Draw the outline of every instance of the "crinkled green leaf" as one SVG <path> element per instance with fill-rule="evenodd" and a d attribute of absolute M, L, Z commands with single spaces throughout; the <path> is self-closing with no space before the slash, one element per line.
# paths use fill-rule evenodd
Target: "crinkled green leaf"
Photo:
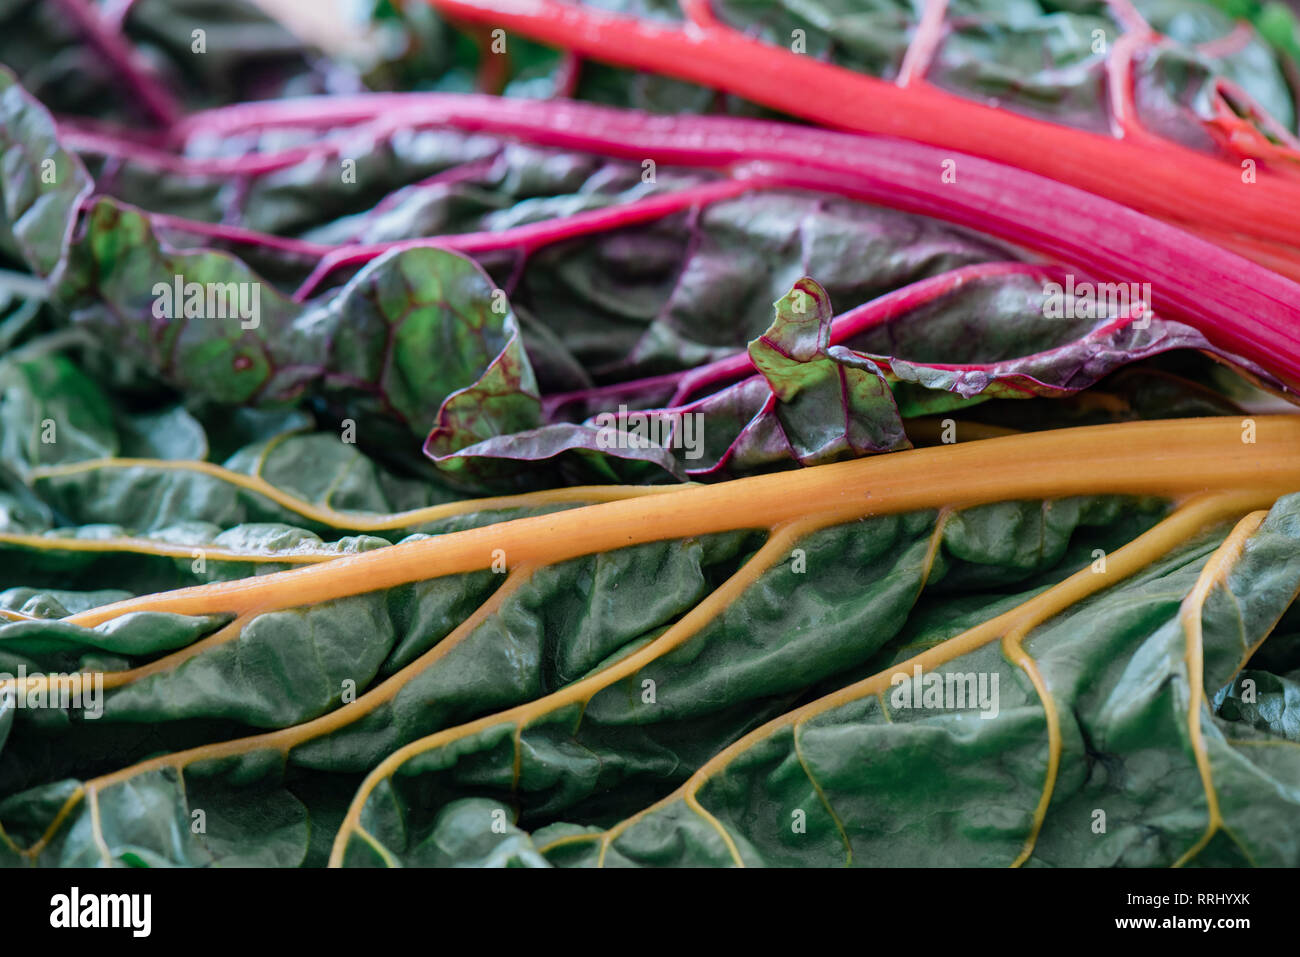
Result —
<path fill-rule="evenodd" d="M 340 709 L 343 724 L 307 736 L 283 758 L 254 748 L 236 760 L 184 769 L 185 780 L 212 775 L 233 801 L 218 812 L 235 816 L 256 793 L 282 794 L 296 775 L 346 776 L 373 766 L 397 746 L 489 711 L 534 701 L 604 671 L 648 646 L 746 560 L 756 542 L 752 535 L 737 534 L 627 548 L 542 568 L 508 589 L 488 617 L 431 660 L 429 650 L 503 581 L 491 573 L 434 580 L 301 608 L 259 614 L 243 625 L 237 639 L 211 646 L 177 667 L 107 691 L 96 731 L 127 733 L 135 722 L 249 721 L 274 728 Z M 945 582 L 961 596 L 996 579 L 1009 584 L 1040 574 L 1052 582 L 1073 569 L 1072 542 L 1086 563 L 1089 547 L 1126 523 L 1135 503 L 1099 500 L 1008 507 L 1023 514 L 1019 532 L 984 545 L 971 527 L 1006 520 L 979 509 L 937 528 L 935 512 L 866 520 L 813 533 L 797 542 L 800 556 L 774 566 L 692 641 L 595 697 L 583 711 L 584 747 L 601 756 L 602 773 L 563 785 L 554 807 L 584 806 L 604 818 L 681 780 L 717 748 L 798 701 L 802 689 L 862 666 L 901 632 L 922 589 L 946 605 Z M 202 859 L 202 849 L 163 842 L 149 827 L 201 805 L 184 802 L 173 774 L 131 776 L 139 801 L 160 802 L 149 817 L 124 819 L 109 846 L 114 857 L 145 853 L 180 863 Z M 496 844 L 493 829 L 477 830 L 481 801 L 466 804 L 425 835 L 411 862 L 537 861 L 525 839 L 517 852 Z M 401 688 L 376 708 L 349 713 L 332 688 L 351 675 L 360 695 L 388 676 Z M 79 859 L 83 825 L 71 821 L 49 853 L 62 860 Z M 642 679 L 652 676 L 658 688 L 653 722 L 640 728 Z M 131 745 L 120 741 L 112 754 L 123 759 Z M 927 558 L 935 534 L 941 544 L 934 560 Z M 36 731 L 24 747 L 40 748 Z"/>
<path fill-rule="evenodd" d="M 691 778 L 680 791 L 622 820 L 584 804 L 598 766 L 601 786 L 632 798 L 631 775 L 653 774 L 662 757 L 628 739 L 628 726 L 650 727 L 652 709 L 625 702 L 622 734 L 608 737 L 590 729 L 601 717 L 599 694 L 580 715 L 565 707 L 532 715 L 519 733 L 510 722 L 431 741 L 391 769 L 367 800 L 359 819 L 367 841 L 351 836 L 344 859 L 362 861 L 376 844 L 396 863 L 420 846 L 424 834 L 471 797 L 515 805 L 538 851 L 562 866 L 756 866 L 1006 865 L 1027 851 L 1029 865 L 1168 865 L 1186 857 L 1201 864 L 1295 864 L 1300 845 L 1278 836 L 1295 813 L 1300 769 L 1277 702 L 1236 718 L 1273 735 L 1241 741 L 1203 705 L 1192 713 L 1224 824 L 1207 833 L 1207 802 L 1188 716 L 1193 688 L 1188 656 L 1205 653 L 1205 692 L 1212 692 L 1268 633 L 1300 587 L 1298 498 L 1279 501 L 1196 610 L 1202 645 L 1197 649 L 1180 613 L 1220 538 L 1189 544 L 1134 577 L 1036 625 L 1022 643 L 1050 695 L 1061 740 L 1059 770 L 1051 781 L 1047 769 L 1049 715 L 1027 675 L 994 640 L 916 673 L 903 666 L 815 701 L 751 734 Z M 490 835 L 491 805 L 480 807 L 479 840 Z M 934 704 L 923 701 L 926 675 L 939 679 Z M 1034 811 L 1043 794 L 1051 800 L 1037 832 Z M 700 711 L 673 695 L 671 709 Z M 723 668 L 710 664 L 695 674 L 717 676 Z M 944 687 L 970 689 L 969 703 Z"/>
<path fill-rule="evenodd" d="M 9 70 L 0 69 L 0 198 L 3 202 L 0 224 L 0 249 L 21 259 L 36 276 L 47 277 L 60 265 L 80 204 L 88 197 L 94 185 L 78 158 L 60 147 L 53 121 L 45 110 L 19 85 Z"/>

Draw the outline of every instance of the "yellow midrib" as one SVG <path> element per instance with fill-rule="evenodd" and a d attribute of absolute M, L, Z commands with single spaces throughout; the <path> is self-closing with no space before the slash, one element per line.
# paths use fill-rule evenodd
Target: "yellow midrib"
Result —
<path fill-rule="evenodd" d="M 184 589 L 105 606 L 68 618 L 74 624 L 92 626 L 129 611 L 149 610 L 196 614 L 309 604 L 426 579 L 488 568 L 499 549 L 510 563 L 549 564 L 585 555 L 665 539 L 775 526 L 814 516 L 825 523 L 943 506 L 963 507 L 997 501 L 1106 494 L 1158 495 L 1175 498 L 1205 491 L 1239 488 L 1269 489 L 1278 494 L 1300 489 L 1300 415 L 1258 418 L 1256 445 L 1242 445 L 1240 419 L 1220 418 L 1126 423 L 1011 436 L 960 445 L 910 451 L 672 491 L 523 518 L 338 559 L 308 568 Z"/>
<path fill-rule="evenodd" d="M 1185 661 L 1189 691 L 1187 715 L 1188 735 L 1207 803 L 1207 825 L 1201 837 L 1175 862 L 1174 867 L 1180 867 L 1195 857 L 1210 841 L 1223 824 L 1218 798 L 1213 786 L 1211 763 L 1201 723 L 1201 713 L 1204 703 L 1203 608 L 1211 589 L 1225 581 L 1227 575 L 1241 557 L 1247 541 L 1259 528 L 1268 513 L 1257 511 L 1243 517 L 1206 563 L 1193 588 L 1180 607 L 1179 619 L 1185 636 Z"/>

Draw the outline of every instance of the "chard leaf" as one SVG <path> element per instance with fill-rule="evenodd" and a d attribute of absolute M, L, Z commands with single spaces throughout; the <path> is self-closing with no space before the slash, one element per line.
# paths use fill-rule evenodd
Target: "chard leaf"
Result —
<path fill-rule="evenodd" d="M 562 37 L 540 21 L 584 22 L 584 7 L 454 0 L 376 7 L 391 40 L 369 80 L 403 93 L 360 93 L 352 70 L 320 59 L 251 7 L 190 0 L 15 2 L 0 5 L 0 54 L 45 105 L 0 73 L 0 670 L 0 865 L 517 866 L 747 864 L 1300 865 L 1289 831 L 1300 795 L 1295 696 L 1300 673 L 1300 424 L 1264 399 L 1297 387 L 1288 166 L 1297 160 L 1291 62 L 1195 0 L 1126 4 L 944 3 L 597 0 L 613 14 Z M 582 62 L 613 23 L 637 38 L 614 58 L 723 41 L 710 17 L 811 57 L 771 50 L 792 77 L 863 90 L 842 109 L 767 86 L 772 101 L 847 128 L 908 135 L 889 140 L 730 117 L 654 117 L 572 103 L 569 97 L 675 113 L 760 113 L 759 107 L 684 81 Z M 1263 176 L 1227 207 L 1209 187 L 1247 156 Z M 1294 48 L 1294 21 L 1248 9 L 1271 44 Z M 763 95 L 763 86 L 676 58 L 683 74 Z M 511 31 L 509 57 L 483 52 L 483 28 L 499 14 Z M 1199 227 L 1208 243 L 1065 183 Z M 955 142 L 961 177 L 933 181 Z M 465 493 L 541 486 L 546 491 L 467 500 Z M 1132 417 L 1161 421 L 1013 434 Z M 948 94 L 1045 120 L 1049 126 L 959 102 Z M 707 487 L 648 483 L 746 476 Z M 979 125 L 1028 134 L 979 140 Z"/>
<path fill-rule="evenodd" d="M 493 287 L 473 262 L 439 249 L 425 248 L 395 252 L 376 261 L 325 303 L 306 308 L 295 305 L 237 259 L 221 252 L 172 252 L 155 239 L 147 216 L 104 199 L 93 207 L 84 238 L 74 245 L 61 292 L 74 323 L 105 339 L 127 340 L 161 379 L 193 396 L 225 404 L 291 402 L 310 389 L 354 415 L 394 420 L 420 431 L 449 397 L 473 383 L 483 367 L 504 348 L 518 354 L 516 376 L 531 378 L 511 313 L 494 311 Z M 457 429 L 474 430 L 462 414 Z M 215 289 L 220 311 L 210 315 Z"/>
<path fill-rule="evenodd" d="M 311 417 L 241 411 L 232 416 L 205 406 L 163 405 L 157 412 L 130 412 L 64 355 L 53 353 L 0 366 L 1 448 L 21 473 L 0 472 L 0 573 L 6 582 L 47 590 L 116 588 L 118 597 L 285 570 L 374 549 L 417 535 L 446 532 L 638 494 L 636 489 L 572 489 L 539 496 L 464 502 L 430 478 L 401 472 L 361 451 L 346 432 L 317 431 Z M 38 617 L 62 617 L 57 598 Z M 11 609 L 23 613 L 25 598 Z"/>
<path fill-rule="evenodd" d="M 71 591 L 63 589 L 53 590 L 40 590 L 28 587 L 17 587 L 0 592 L 0 608 L 26 617 L 39 618 L 60 618 L 96 607 L 132 597 L 131 593 L 117 590 Z"/>
<path fill-rule="evenodd" d="M 1293 811 L 1294 756 L 1250 743 L 1276 734 L 1263 722 L 1234 720 L 1221 693 L 1264 647 L 1300 585 L 1298 498 L 1277 493 L 1298 483 L 1294 419 L 1260 419 L 1257 443 L 1242 444 L 1238 418 L 1131 424 L 974 442 L 962 458 L 982 484 L 957 507 L 929 449 L 654 494 L 385 547 L 347 561 L 0 626 L 32 664 L 51 668 L 82 648 L 105 685 L 101 717 L 20 709 L 0 757 L 5 859 L 15 863 L 304 863 L 320 859 L 312 827 L 333 831 L 335 864 L 685 864 L 884 863 L 933 855 L 941 844 L 965 863 L 1098 864 L 1290 862 L 1288 847 L 1268 838 Z M 895 673 L 914 681 L 913 660 L 927 671 L 997 676 L 1000 699 L 934 708 L 889 702 Z M 94 637 L 161 616 L 202 627 L 202 638 L 157 656 L 162 645 Z M 937 753 L 961 782 L 962 803 L 926 786 Z M 221 821 L 219 842 L 172 825 L 199 810 Z M 1070 475 L 1043 467 L 1064 443 L 1080 454 Z M 1089 827 L 1095 807 L 1109 815 L 1102 836 Z M 1153 491 L 1182 503 L 1169 512 L 1148 497 Z M 357 785 L 350 807 L 340 814 L 339 791 Z M 260 805 L 284 810 L 247 822 Z"/>
<path fill-rule="evenodd" d="M 1071 395 L 1120 367 L 1174 349 L 1211 351 L 1275 386 L 1266 372 L 1164 316 L 1151 320 L 1068 301 L 1065 314 L 1087 320 L 1056 323 L 1034 288 L 1047 268 L 989 261 L 1002 253 L 992 244 L 931 220 L 813 194 L 747 189 L 702 170 L 668 172 L 662 183 L 641 181 L 629 162 L 433 129 L 420 131 L 408 157 L 481 179 L 500 192 L 485 228 L 539 229 L 533 239 L 494 239 L 483 230 L 461 237 L 496 274 L 508 273 L 503 290 L 466 259 L 437 248 L 390 248 L 341 287 L 306 305 L 289 299 L 240 259 L 219 250 L 173 250 L 171 222 L 102 198 L 93 205 L 60 273 L 57 307 L 102 343 L 127 341 L 148 375 L 202 403 L 271 405 L 322 403 L 332 418 L 358 421 L 376 447 L 419 434 L 447 486 L 476 493 L 554 484 L 726 477 L 908 446 L 902 419 L 942 413 L 992 399 Z M 829 376 L 785 398 L 736 362 L 739 348 L 764 334 L 752 313 L 791 287 L 809 260 L 818 263 L 818 276 L 851 326 L 859 308 L 874 316 L 857 342 L 831 324 L 824 359 L 807 362 L 798 376 Z M 654 419 L 657 437 L 615 435 L 611 448 L 597 421 L 625 407 Z M 641 202 L 668 204 L 647 223 L 626 217 Z M 317 176 L 324 153 L 311 151 L 293 163 Z M 575 221 L 594 212 L 593 229 L 568 240 Z M 701 423 L 691 447 L 683 450 L 686 416 Z M 339 121 L 345 136 L 361 136 L 346 109 Z M 506 291 L 520 304 L 518 318 L 505 301 Z"/>
<path fill-rule="evenodd" d="M 656 464 L 674 476 L 705 475 L 722 469 L 742 473 L 794 461 L 804 466 L 907 446 L 885 377 L 870 360 L 860 360 L 843 350 L 830 350 L 831 310 L 826 292 L 812 280 L 803 279 L 775 305 L 776 317 L 768 332 L 750 344 L 749 358 L 763 379 L 726 392 L 721 401 L 706 400 L 682 409 L 641 414 L 633 424 L 623 412 L 604 411 L 581 425 L 561 424 L 527 430 L 514 437 L 500 431 L 486 441 L 457 447 L 446 432 L 435 428 L 424 448 L 437 465 L 448 470 L 472 470 L 483 482 L 503 474 L 518 482 L 519 470 L 505 467 L 512 459 L 531 463 L 564 455 L 572 461 L 559 463 L 561 474 L 575 475 L 601 467 L 593 458 Z M 699 444 L 709 432 L 715 452 L 709 457 Z M 528 397 L 527 384 L 515 384 L 510 387 Z M 720 431 L 730 444 L 717 445 Z M 611 462 L 608 473 L 618 475 L 620 470 Z M 490 424 L 500 430 L 499 419 Z"/>
<path fill-rule="evenodd" d="M 1029 0 L 968 0 L 950 8 L 929 61 L 905 66 L 909 50 L 923 33 L 924 5 L 886 0 L 852 4 L 774 0 L 709 0 L 704 9 L 725 25 L 747 35 L 858 72 L 896 82 L 905 69 L 963 97 L 1098 133 L 1110 133 L 1106 58 L 1129 26 L 1104 4 L 1063 5 Z M 1283 64 L 1300 53 L 1294 20 L 1279 4 L 1264 16 L 1257 2 L 1220 13 L 1223 2 L 1175 1 L 1137 5 L 1151 27 L 1163 35 L 1163 46 L 1139 62 L 1135 77 L 1146 123 L 1161 133 L 1208 143 L 1200 124 L 1210 116 L 1204 85 L 1220 76 L 1239 84 L 1287 128 L 1295 128 L 1296 112 Z M 387 48 L 396 51 L 370 79 L 377 88 L 468 89 L 478 57 L 473 45 L 444 19 L 422 8 L 397 14 L 386 0 L 374 4 L 374 21 L 400 39 Z M 660 112 L 757 112 L 758 106 L 686 82 L 598 64 L 584 64 L 572 91 L 578 98 Z M 681 20 L 677 12 L 647 11 L 623 2 L 588 5 L 656 22 Z M 548 88 L 508 81 L 500 91 L 507 96 L 547 96 L 557 81 Z M 1244 42 L 1214 45 L 1232 32 L 1244 13 L 1257 27 Z M 1191 67 L 1168 71 L 1157 61 L 1162 57 L 1177 59 Z M 544 67 L 554 76 L 562 71 L 562 61 L 553 55 Z M 539 58 L 530 44 L 530 65 L 535 72 Z"/>
<path fill-rule="evenodd" d="M 510 801 L 534 822 L 532 847 L 561 866 L 647 866 L 964 864 L 1113 865 L 1294 863 L 1286 847 L 1270 837 L 1295 811 L 1295 760 L 1263 759 L 1249 741 L 1233 741 L 1205 707 L 1205 696 L 1224 675 L 1211 662 L 1238 668 L 1300 587 L 1296 540 L 1299 498 L 1292 496 L 1242 522 L 1229 537 L 1181 550 L 1120 585 L 1079 603 L 1065 596 L 1078 577 L 909 660 L 782 715 L 716 754 L 672 794 L 620 820 L 592 813 L 573 797 L 588 786 L 587 760 L 631 760 L 621 776 L 650 765 L 622 740 L 612 746 L 574 730 L 576 718 L 562 706 L 534 708 L 430 738 L 404 751 L 364 785 L 353 834 L 336 846 L 336 861 L 361 864 L 377 853 L 392 863 L 423 854 L 424 832 L 476 796 L 480 840 L 490 834 L 491 796 Z M 963 797 L 956 803 L 930 780 L 936 762 Z M 1249 796 L 1268 786 L 1276 798 L 1261 809 Z M 513 775 L 496 770 L 501 759 L 515 760 Z M 1279 735 L 1282 723 L 1256 722 Z"/>
<path fill-rule="evenodd" d="M 17 73 L 26 87 L 57 112 L 115 121 L 158 120 L 153 104 L 179 101 L 191 107 L 273 96 L 322 92 L 330 86 L 347 89 L 353 70 L 322 58 L 252 2 L 237 0 L 216 4 L 202 0 L 137 0 L 120 6 L 93 0 L 49 3 L 38 0 L 9 0 L 0 11 L 0 60 Z M 125 61 L 106 54 L 106 44 L 94 42 L 69 8 L 76 8 L 96 29 L 125 51 Z"/>
<path fill-rule="evenodd" d="M 26 472 L 33 468 L 70 459 L 110 457 L 119 452 L 119 440 L 107 399 L 102 390 L 66 357 L 56 355 L 33 361 L 4 363 L 0 368 L 0 451 L 9 466 Z"/>
<path fill-rule="evenodd" d="M 556 51 L 515 35 L 504 68 L 493 68 L 502 95 L 535 98 L 569 95 L 599 103 L 663 113 L 703 113 L 719 111 L 740 115 L 756 115 L 764 111 L 752 104 L 700 86 L 653 73 L 623 70 L 592 62 L 571 65 Z M 374 0 L 355 9 L 359 27 L 371 28 L 376 49 L 367 62 L 366 82 L 371 89 L 413 89 L 464 92 L 485 87 L 484 57 L 479 43 L 426 5 Z M 658 22 L 680 21 L 681 15 L 676 3 L 604 3 L 604 8 L 632 12 Z"/>
<path fill-rule="evenodd" d="M 555 417 L 585 414 L 583 422 L 522 427 L 458 449 L 437 431 L 424 446 L 440 468 L 473 475 L 488 488 L 503 475 L 518 483 L 531 472 L 533 482 L 598 481 L 614 476 L 647 480 L 645 471 L 628 469 L 626 463 L 656 465 L 675 478 L 719 478 L 796 464 L 805 465 L 908 447 L 904 418 L 931 415 L 996 398 L 1062 397 L 1084 390 L 1126 364 L 1178 349 L 1217 351 L 1197 330 L 1151 315 L 1140 295 L 1123 288 L 1123 304 L 1098 301 L 1091 283 L 1069 291 L 1044 279 L 1051 273 L 1016 263 L 963 268 L 904 287 L 833 319 L 827 292 L 811 278 L 800 279 L 776 305 L 772 327 L 750 344 L 747 356 L 732 356 L 680 374 L 588 390 L 547 402 Z M 521 399 L 532 399 L 531 389 L 517 384 Z M 654 405 L 671 395 L 671 405 Z"/>
<path fill-rule="evenodd" d="M 1300 744 L 1300 684 L 1294 678 L 1260 670 L 1243 670 L 1221 693 L 1217 702 L 1217 714 L 1224 722 L 1235 722 L 1246 727 L 1265 733 L 1266 737 L 1252 740 L 1281 739 Z"/>
<path fill-rule="evenodd" d="M 775 402 L 771 415 L 759 415 L 745 427 L 758 434 L 778 426 L 779 433 L 800 465 L 819 464 L 871 452 L 893 450 L 907 445 L 884 375 L 876 364 L 830 346 L 832 310 L 826 291 L 810 279 L 797 281 L 789 293 L 775 304 L 776 316 L 769 330 L 749 345 L 748 355 L 753 365 L 766 381 Z"/>
<path fill-rule="evenodd" d="M 48 277 L 61 262 L 81 203 L 88 197 L 94 185 L 77 158 L 60 147 L 53 122 L 47 112 L 19 85 L 10 71 L 0 68 L 0 195 L 3 217 L 0 221 L 0 249 L 22 260 L 38 277 Z"/>

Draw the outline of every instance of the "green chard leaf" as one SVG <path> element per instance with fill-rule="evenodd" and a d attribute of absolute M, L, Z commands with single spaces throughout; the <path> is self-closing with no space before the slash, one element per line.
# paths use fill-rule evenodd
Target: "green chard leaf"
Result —
<path fill-rule="evenodd" d="M 91 596 L 13 592 L 0 639 L 17 708 L 0 759 L 2 854 L 10 864 L 312 864 L 325 852 L 313 829 L 329 828 L 336 865 L 886 864 L 929 860 L 937 852 L 969 864 L 1293 863 L 1288 847 L 1269 838 L 1294 812 L 1295 753 L 1259 744 L 1287 739 L 1276 705 L 1242 711 L 1242 682 L 1287 659 L 1265 650 L 1300 587 L 1300 497 L 1278 493 L 1299 483 L 1296 420 L 1261 417 L 1256 444 L 1242 445 L 1237 418 L 1130 424 L 973 442 L 964 460 L 987 484 L 954 507 L 952 481 L 933 470 L 941 450 L 921 450 L 708 486 L 652 493 L 407 542 L 295 571 L 101 605 Z M 74 689 L 73 678 L 101 683 L 92 718 L 80 698 L 42 709 L 41 696 Z M 1042 467 L 1064 443 L 1080 452 L 1074 475 Z"/>
<path fill-rule="evenodd" d="M 80 205 L 89 195 L 94 185 L 78 159 L 60 146 L 52 118 L 16 81 L 11 72 L 0 67 L 0 199 L 4 200 L 0 222 L 0 249 L 24 263 L 38 277 L 45 278 L 55 271 L 63 258 Z"/>
<path fill-rule="evenodd" d="M 494 814 L 526 821 L 533 848 L 556 866 L 1062 865 L 1295 864 L 1294 854 L 1273 836 L 1296 812 L 1296 755 L 1272 756 L 1286 735 L 1285 710 L 1266 696 L 1258 711 L 1229 715 L 1269 734 L 1244 741 L 1205 708 L 1206 698 L 1259 644 L 1300 587 L 1296 545 L 1300 501 L 1293 495 L 1250 523 L 1248 535 L 1191 542 L 1123 584 L 1063 609 L 1053 598 L 1080 580 L 1076 577 L 911 659 L 781 715 L 700 763 L 643 717 L 637 739 L 600 728 L 616 685 L 574 709 L 562 696 L 429 738 L 401 751 L 369 779 L 339 848 L 344 864 L 425 864 L 451 820 L 462 834 L 473 826 L 480 848 L 493 833 Z M 673 755 L 692 773 L 676 791 L 641 808 L 611 806 L 607 791 L 637 801 L 636 778 L 659 775 Z M 654 724 L 690 714 L 675 697 L 664 703 Z M 672 688 L 682 682 L 662 665 L 655 672 Z M 583 802 L 593 791 L 603 796 L 598 810 Z M 1276 798 L 1261 808 L 1255 799 L 1265 789 Z M 727 669 L 710 663 L 702 672 L 716 678 Z"/>

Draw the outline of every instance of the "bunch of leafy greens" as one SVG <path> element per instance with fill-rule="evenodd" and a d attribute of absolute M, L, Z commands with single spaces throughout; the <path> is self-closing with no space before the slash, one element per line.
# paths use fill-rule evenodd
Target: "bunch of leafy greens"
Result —
<path fill-rule="evenodd" d="M 27 1 L 0 17 L 0 641 L 0 860 L 7 864 L 355 865 L 1300 864 L 1289 826 L 1299 802 L 1300 419 L 1285 414 L 1300 378 L 1300 263 L 1285 211 L 1299 202 L 1292 23 L 1272 7 L 1243 9 L 1260 32 L 1199 2 L 868 4 L 851 16 L 813 5 L 613 3 L 515 15 L 498 52 L 486 0 L 375 6 L 376 58 L 350 65 L 311 51 L 243 3 Z M 735 85 L 684 68 L 674 46 L 684 16 L 703 28 L 721 63 L 801 42 L 800 83 L 847 75 L 953 117 L 942 136 L 1001 122 L 1134 164 L 1132 176 L 1172 169 L 1148 190 L 1096 189 L 1083 168 L 1034 169 L 1026 142 L 960 152 L 871 114 L 824 116 L 738 74 Z M 634 24 L 661 31 L 643 48 L 566 49 L 557 22 L 586 23 L 585 39 Z M 1281 211 L 1225 226 L 1209 181 Z"/>

